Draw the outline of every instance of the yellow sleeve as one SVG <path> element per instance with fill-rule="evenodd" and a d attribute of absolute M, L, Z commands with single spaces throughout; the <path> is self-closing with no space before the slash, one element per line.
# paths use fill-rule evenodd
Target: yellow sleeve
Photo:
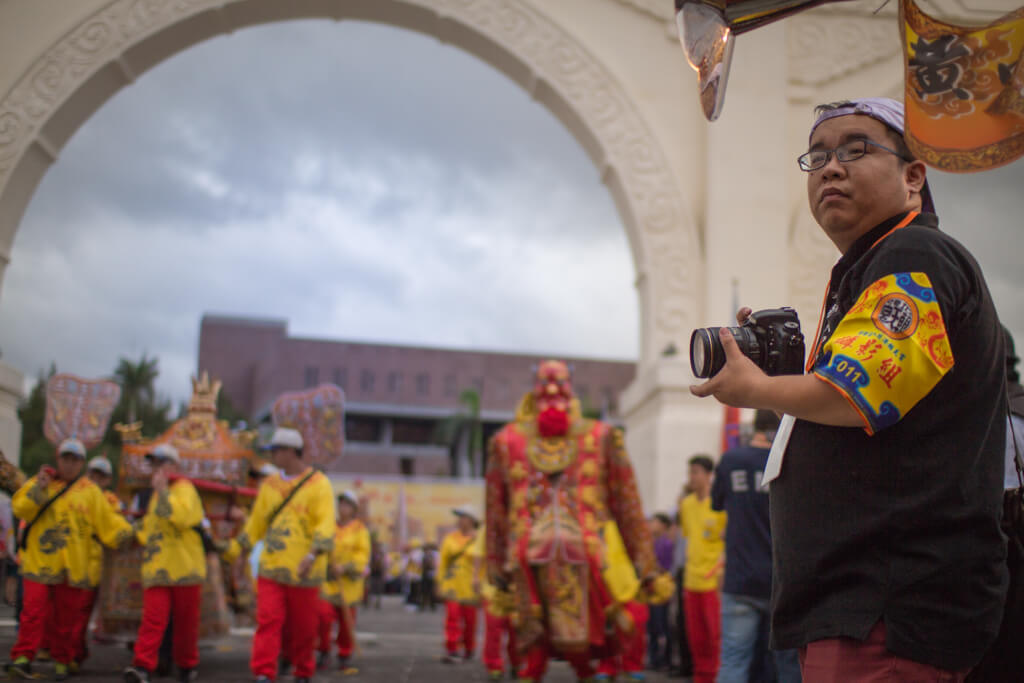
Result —
<path fill-rule="evenodd" d="M 941 310 L 929 277 L 923 271 L 887 275 L 868 286 L 838 324 L 835 331 L 823 347 L 824 354 L 813 370 L 814 375 L 840 392 L 861 416 L 868 434 L 873 434 L 896 423 L 924 398 L 955 364 Z"/>
<path fill-rule="evenodd" d="M 134 533 L 132 527 L 128 522 L 113 506 L 102 491 L 97 488 L 93 504 L 96 534 L 101 542 L 108 547 L 115 548 L 119 547 L 131 539 Z"/>
<path fill-rule="evenodd" d="M 680 536 L 687 539 L 688 535 L 687 526 L 685 522 L 685 517 L 686 499 L 684 498 L 679 504 L 679 526 Z"/>
<path fill-rule="evenodd" d="M 201 523 L 203 516 L 202 504 L 194 487 L 188 483 L 176 483 L 166 491 L 157 495 L 157 500 L 153 510 L 154 514 L 167 520 L 180 530 L 190 529 Z"/>
<path fill-rule="evenodd" d="M 364 528 L 360 529 L 357 535 L 357 541 L 354 546 L 350 562 L 357 571 L 361 573 L 365 571 L 369 563 L 371 551 L 371 542 L 369 532 Z"/>
<path fill-rule="evenodd" d="M 440 551 L 440 555 L 438 572 L 438 576 L 442 577 L 446 576 L 451 563 L 452 549 L 452 539 L 450 535 L 444 538 Z"/>
<path fill-rule="evenodd" d="M 242 552 L 246 552 L 252 549 L 253 545 L 264 537 L 266 533 L 267 519 L 270 512 L 270 504 L 268 500 L 267 488 L 264 484 L 259 490 L 250 514 L 242 531 L 238 536 L 230 541 L 227 549 L 223 554 L 224 560 L 229 563 L 233 562 Z"/>
<path fill-rule="evenodd" d="M 39 509 L 49 496 L 46 490 L 38 485 L 37 477 L 33 476 L 13 495 L 11 506 L 12 512 L 19 520 L 32 521 L 38 513 Z"/>
<path fill-rule="evenodd" d="M 333 549 L 336 521 L 333 489 L 325 476 L 319 473 L 315 475 L 316 481 L 310 483 L 313 487 L 309 509 L 312 525 L 312 544 L 311 551 L 316 554 L 323 553 L 328 553 Z"/>
<path fill-rule="evenodd" d="M 468 551 L 468 555 L 473 558 L 477 559 L 485 557 L 485 546 L 486 526 L 483 525 L 477 529 L 475 536 L 474 541 Z"/>

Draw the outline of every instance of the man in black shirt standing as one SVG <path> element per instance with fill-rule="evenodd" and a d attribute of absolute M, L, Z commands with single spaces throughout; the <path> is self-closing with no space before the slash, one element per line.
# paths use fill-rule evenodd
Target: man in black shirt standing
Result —
<path fill-rule="evenodd" d="M 721 596 L 721 652 L 717 683 L 746 683 L 752 680 L 776 680 L 780 683 L 800 683 L 801 679 L 796 650 L 774 651 L 771 669 L 767 661 L 767 641 L 772 555 L 772 542 L 769 518 L 769 497 L 761 483 L 771 444 L 779 425 L 779 417 L 770 410 L 757 410 L 754 419 L 754 432 L 749 444 L 724 452 L 717 466 L 711 491 L 712 510 L 727 512 L 725 573 Z M 775 670 L 775 677 L 769 679 L 764 673 Z"/>
<path fill-rule="evenodd" d="M 722 372 L 691 391 L 735 406 L 770 409 L 786 414 L 768 465 L 773 542 L 772 647 L 800 649 L 804 681 L 958 681 L 979 661 L 998 631 L 1006 587 L 1005 540 L 999 529 L 1006 413 L 1003 334 L 980 268 L 964 247 L 938 230 L 923 163 L 912 158 L 903 141 L 903 104 L 888 99 L 872 98 L 819 107 L 806 154 L 801 157 L 812 215 L 843 255 L 832 272 L 806 375 L 769 377 L 741 353 L 727 328 L 721 336 L 728 360 Z"/>

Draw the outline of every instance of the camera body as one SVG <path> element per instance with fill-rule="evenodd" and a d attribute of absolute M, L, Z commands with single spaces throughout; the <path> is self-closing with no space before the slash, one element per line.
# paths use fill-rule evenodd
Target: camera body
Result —
<path fill-rule="evenodd" d="M 803 374 L 805 347 L 798 316 L 795 310 L 788 306 L 776 309 L 766 309 L 751 314 L 741 326 L 729 328 L 742 352 L 769 376 Z M 691 369 L 697 378 L 710 378 L 719 372 L 725 363 L 725 353 L 719 337 L 719 327 L 697 328 L 691 336 L 690 349 Z"/>

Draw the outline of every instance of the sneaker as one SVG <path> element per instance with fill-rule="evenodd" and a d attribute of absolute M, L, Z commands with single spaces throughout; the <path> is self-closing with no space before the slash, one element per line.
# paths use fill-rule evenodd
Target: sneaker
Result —
<path fill-rule="evenodd" d="M 458 664 L 463 662 L 464 660 L 462 657 L 455 653 L 447 653 L 441 657 L 442 663 L 449 664 Z"/>
<path fill-rule="evenodd" d="M 55 665 L 54 678 L 58 681 L 66 681 L 69 675 L 68 665 L 63 663 L 57 662 Z"/>
<path fill-rule="evenodd" d="M 488 679 L 491 681 L 499 681 L 504 680 L 504 671 L 500 670 L 492 670 L 488 672 Z"/>
<path fill-rule="evenodd" d="M 68 664 L 68 670 L 71 675 L 78 675 L 81 671 L 81 662 L 73 661 Z"/>
<path fill-rule="evenodd" d="M 146 670 L 140 667 L 136 667 L 132 666 L 125 669 L 123 673 L 123 680 L 127 683 L 150 683 L 150 673 Z"/>
<path fill-rule="evenodd" d="M 9 677 L 13 679 L 30 679 L 34 678 L 31 668 L 31 663 L 26 656 L 20 656 L 13 662 L 6 664 L 6 671 Z"/>
<path fill-rule="evenodd" d="M 47 662 L 52 661 L 52 656 L 49 650 L 45 648 L 37 650 L 35 660 L 39 662 Z"/>
<path fill-rule="evenodd" d="M 188 668 L 186 669 L 180 669 L 178 673 L 178 679 L 179 683 L 191 683 L 198 680 L 198 668 Z"/>
<path fill-rule="evenodd" d="M 646 679 L 644 673 L 639 671 L 635 671 L 633 672 L 628 672 L 627 676 L 627 680 L 632 681 L 645 681 Z"/>

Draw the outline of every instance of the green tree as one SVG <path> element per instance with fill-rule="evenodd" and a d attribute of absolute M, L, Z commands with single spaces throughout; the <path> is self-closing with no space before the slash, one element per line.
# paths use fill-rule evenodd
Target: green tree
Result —
<path fill-rule="evenodd" d="M 483 427 L 480 414 L 481 406 L 480 393 L 475 389 L 464 389 L 459 396 L 460 412 L 439 422 L 435 430 L 434 441 L 449 446 L 452 461 L 451 466 L 453 475 L 458 473 L 458 465 L 459 445 L 463 434 L 468 431 L 469 449 L 469 467 L 471 476 L 482 474 L 483 460 Z"/>
<path fill-rule="evenodd" d="M 145 351 L 139 362 L 135 363 L 121 356 L 114 372 L 114 379 L 122 387 L 122 394 L 121 401 L 125 404 L 127 422 L 135 422 L 140 415 L 141 408 L 146 404 L 152 405 L 155 399 L 155 381 L 159 375 L 158 358 L 147 358 Z"/>

